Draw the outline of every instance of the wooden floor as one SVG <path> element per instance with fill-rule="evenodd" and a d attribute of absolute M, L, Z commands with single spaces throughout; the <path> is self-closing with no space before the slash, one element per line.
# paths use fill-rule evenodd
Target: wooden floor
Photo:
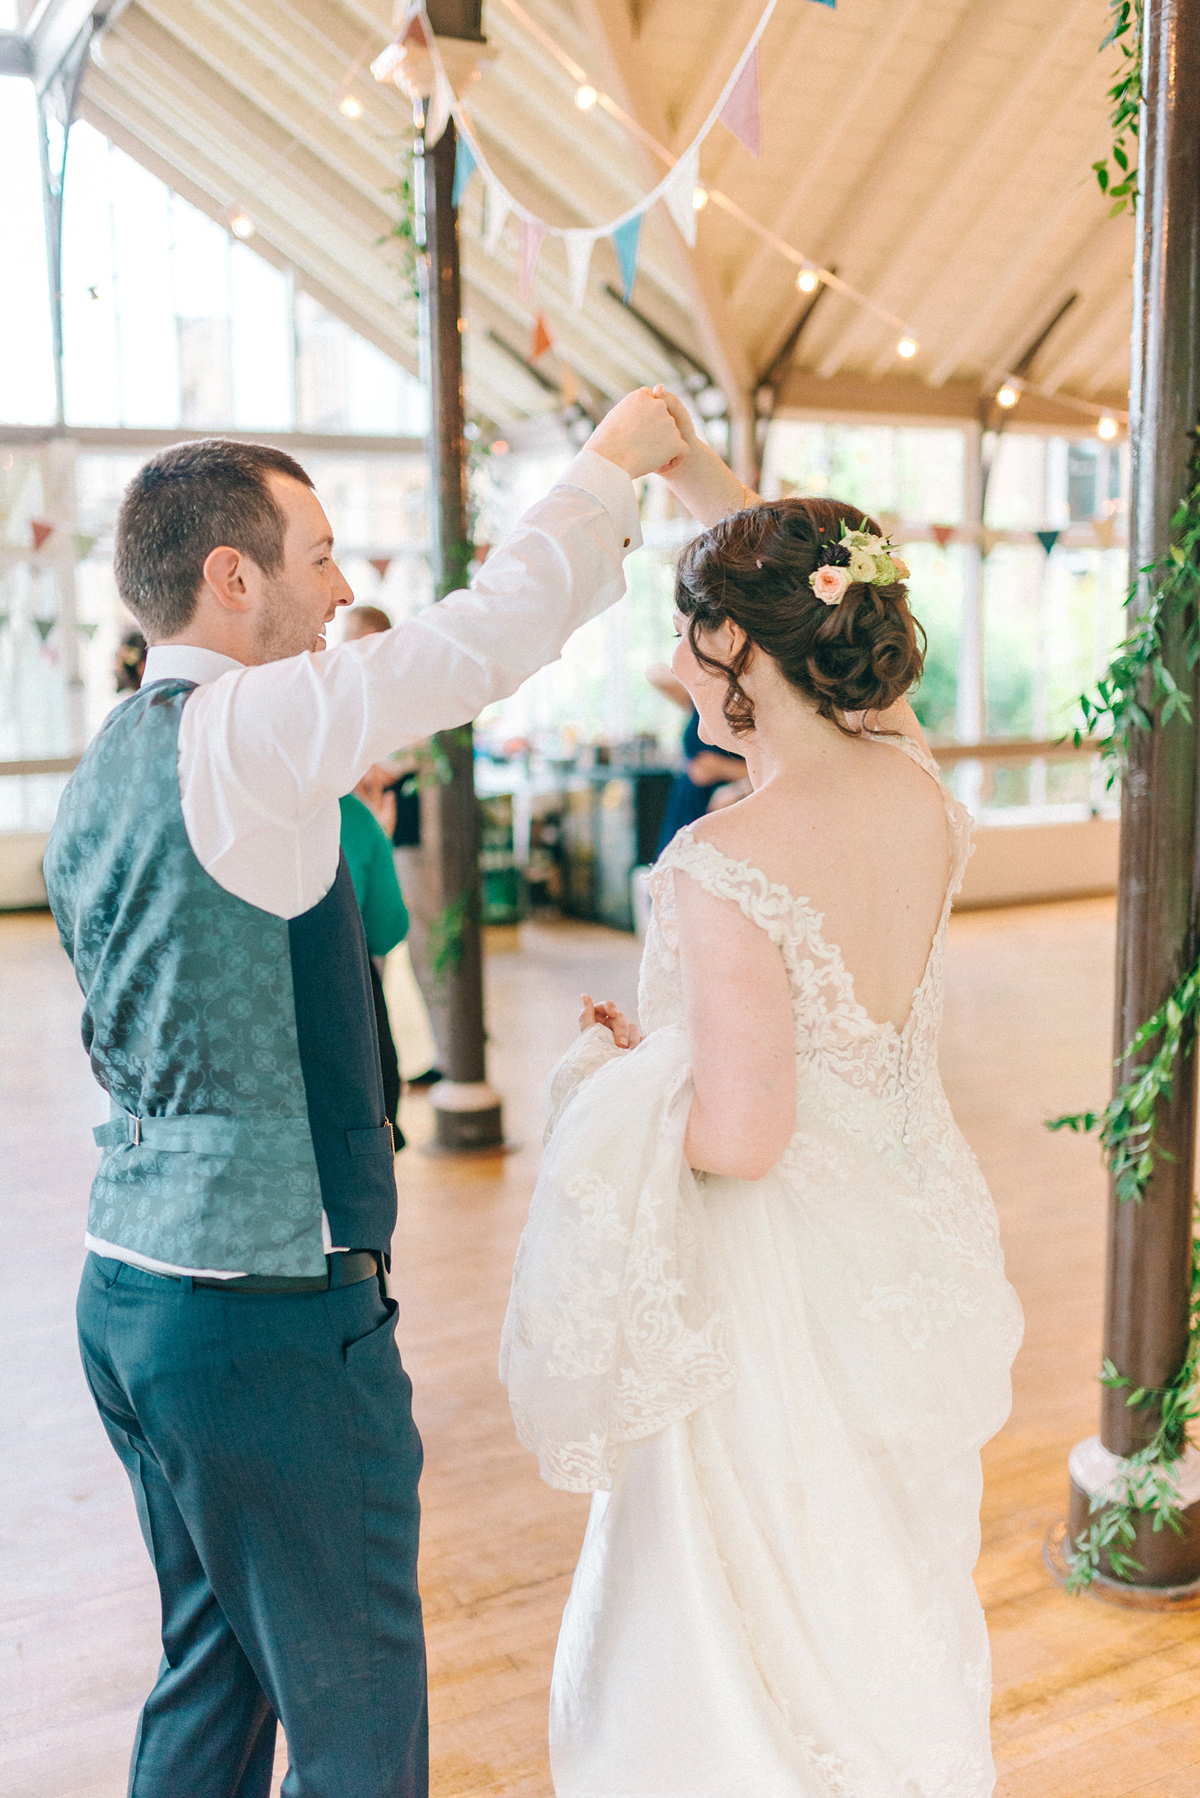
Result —
<path fill-rule="evenodd" d="M 1029 1316 L 1011 1424 L 988 1450 L 980 1587 L 991 1625 L 996 1671 L 995 1737 L 1002 1798 L 1195 1798 L 1200 1791 L 1200 1616 L 1139 1615 L 1067 1597 L 1050 1582 L 1039 1557 L 1044 1531 L 1064 1510 L 1067 1450 L 1095 1427 L 1104 1193 L 1093 1147 L 1042 1130 L 1043 1116 L 1106 1096 L 1113 913 L 1100 901 L 965 915 L 952 924 L 944 1072 L 961 1123 L 980 1155 L 999 1204 L 1010 1269 Z M 490 961 L 492 1071 L 518 1151 L 504 1158 L 452 1163 L 408 1150 L 400 1160 L 401 1220 L 396 1246 L 401 1350 L 413 1376 L 427 1453 L 423 1585 L 430 1646 L 434 1794 L 549 1798 L 544 1711 L 555 1634 L 587 1502 L 545 1489 L 515 1441 L 494 1364 L 511 1263 L 537 1161 L 544 1075 L 573 1030 L 579 990 L 631 998 L 637 957 L 630 940 L 596 929 L 561 926 L 526 930 L 523 950 Z M 77 1366 L 72 1311 L 93 1151 L 88 1128 L 103 1112 L 77 1041 L 77 996 L 47 919 L 0 917 L 0 1177 L 4 1193 L 0 1297 L 4 1351 L 0 1361 L 0 1793 L 5 1798 L 120 1798 L 136 1711 L 156 1669 L 156 1599 L 124 1475 L 104 1440 Z M 429 1133 L 428 1106 L 410 1100 L 404 1123 L 416 1141 Z"/>

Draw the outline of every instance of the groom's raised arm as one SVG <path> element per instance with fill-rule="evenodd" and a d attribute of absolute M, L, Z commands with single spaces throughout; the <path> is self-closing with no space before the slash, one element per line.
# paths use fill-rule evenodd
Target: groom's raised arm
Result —
<path fill-rule="evenodd" d="M 279 916 L 294 917 L 321 898 L 336 873 L 340 798 L 374 762 L 400 747 L 469 720 L 557 656 L 571 632 L 623 595 L 623 557 L 641 543 L 633 478 L 671 459 L 682 444 L 665 404 L 642 391 L 617 406 L 546 498 L 533 506 L 489 558 L 469 589 L 454 593 L 389 631 L 321 654 L 308 653 L 228 672 L 196 689 L 184 706 L 179 735 L 179 784 L 188 837 L 204 868 L 227 890 Z"/>
<path fill-rule="evenodd" d="M 190 761 L 188 788 L 209 779 L 226 788 L 233 780 L 275 817 L 297 819 L 351 789 L 370 764 L 406 744 L 470 720 L 490 702 L 507 696 L 540 667 L 556 658 L 574 630 L 621 597 L 625 589 L 622 558 L 641 543 L 634 487 L 627 472 L 585 449 L 547 496 L 530 508 L 477 574 L 471 587 L 452 594 L 390 630 L 320 654 L 306 654 L 232 673 L 198 690 L 185 709 L 180 736 L 181 761 Z"/>

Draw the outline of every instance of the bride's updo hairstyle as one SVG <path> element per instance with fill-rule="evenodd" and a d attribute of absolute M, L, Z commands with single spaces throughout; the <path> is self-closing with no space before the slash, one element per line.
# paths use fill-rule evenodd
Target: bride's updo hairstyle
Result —
<path fill-rule="evenodd" d="M 904 581 L 884 585 L 850 580 L 837 603 L 829 604 L 814 592 L 809 578 L 822 563 L 847 568 L 850 554 L 841 545 L 842 529 L 883 536 L 877 523 L 852 506 L 829 499 L 788 497 L 733 514 L 685 546 L 679 561 L 675 589 L 675 607 L 688 621 L 688 640 L 699 664 L 729 683 L 722 710 L 733 732 L 742 736 L 754 728 L 754 707 L 740 683 L 755 645 L 773 659 L 791 686 L 840 729 L 846 730 L 843 713 L 886 710 L 921 677 L 926 635 L 909 609 Z M 728 619 L 740 626 L 747 639 L 728 665 L 705 653 L 698 638 Z"/>

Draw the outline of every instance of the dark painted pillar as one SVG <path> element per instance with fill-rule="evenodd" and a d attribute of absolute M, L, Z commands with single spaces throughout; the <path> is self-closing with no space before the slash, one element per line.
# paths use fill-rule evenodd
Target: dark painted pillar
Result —
<path fill-rule="evenodd" d="M 440 1148 L 458 1150 L 497 1146 L 503 1138 L 500 1101 L 486 1081 L 480 901 L 478 803 L 474 787 L 472 731 L 469 726 L 439 736 L 443 776 L 437 788 L 440 915 L 431 932 L 434 964 L 445 993 L 444 1080 L 432 1090 Z M 430 463 L 432 536 L 431 555 L 435 595 L 439 597 L 464 585 L 470 555 L 467 519 L 458 219 L 452 196 L 457 133 L 451 121 L 438 144 L 418 157 L 415 175 L 423 200 L 425 247 L 421 279 L 431 383 Z M 478 38 L 478 6 L 471 21 L 460 4 L 450 7 L 449 34 Z M 429 8 L 435 32 L 443 22 L 433 6 Z"/>
<path fill-rule="evenodd" d="M 1130 523 L 1130 576 L 1167 553 L 1171 515 L 1187 490 L 1198 404 L 1197 364 L 1200 353 L 1200 0 L 1146 0 L 1131 398 L 1132 485 Z M 1197 730 L 1177 718 L 1162 729 L 1135 733 L 1123 792 L 1116 980 L 1115 1053 L 1120 1054 L 1143 1021 L 1158 1009 L 1197 953 Z M 1196 1073 L 1193 1040 L 1186 1041 L 1171 1100 L 1159 1106 L 1157 1165 L 1142 1203 L 1120 1203 L 1110 1190 L 1104 1352 L 1136 1387 L 1161 1387 L 1176 1374 L 1186 1355 L 1194 1178 Z M 1130 1583 L 1146 1586 L 1180 1585 L 1200 1578 L 1200 1506 L 1190 1507 L 1185 1537 L 1141 1526 L 1133 1552 L 1144 1568 Z M 1157 1405 L 1129 1410 L 1125 1390 L 1103 1389 L 1101 1441 L 1114 1454 L 1127 1457 L 1151 1440 L 1159 1421 Z M 1167 661 L 1182 688 L 1195 694 L 1196 676 L 1187 669 L 1178 625 L 1173 627 Z M 1072 1534 L 1087 1524 L 1087 1506 L 1077 1486 L 1072 1492 Z"/>

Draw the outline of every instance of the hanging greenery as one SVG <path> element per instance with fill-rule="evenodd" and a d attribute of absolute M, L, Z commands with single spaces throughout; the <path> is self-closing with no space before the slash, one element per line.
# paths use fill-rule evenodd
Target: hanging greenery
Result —
<path fill-rule="evenodd" d="M 1131 634 L 1118 646 L 1106 674 L 1091 693 L 1080 696 L 1083 724 L 1075 733 L 1076 745 L 1108 723 L 1100 746 L 1112 780 L 1126 767 L 1133 732 L 1162 728 L 1174 718 L 1191 719 L 1190 699 L 1178 686 L 1164 660 L 1168 628 L 1180 626 L 1188 669 L 1200 661 L 1200 440 L 1194 431 L 1188 492 L 1172 517 L 1169 551 L 1161 561 L 1143 568 L 1127 599 L 1131 607 L 1149 587 L 1149 596 Z M 1157 1427 L 1145 1447 L 1123 1461 L 1119 1486 L 1091 1498 L 1092 1523 L 1068 1546 L 1068 1591 L 1081 1592 L 1093 1582 L 1105 1557 L 1119 1579 L 1142 1570 L 1131 1552 L 1140 1516 L 1150 1516 L 1155 1534 L 1165 1527 L 1182 1534 L 1182 1512 L 1174 1472 L 1188 1445 L 1188 1429 L 1200 1416 L 1196 1390 L 1200 1371 L 1200 1241 L 1193 1230 L 1188 1345 L 1182 1365 L 1170 1381 L 1160 1388 L 1137 1387 L 1107 1359 L 1099 1377 L 1111 1389 L 1128 1389 L 1127 1407 L 1158 1417 Z M 1141 1203 L 1156 1165 L 1157 1104 L 1171 1100 L 1180 1056 L 1193 1041 L 1200 1009 L 1200 964 L 1198 960 L 1182 977 L 1157 1012 L 1139 1027 L 1117 1064 L 1130 1070 L 1104 1110 L 1065 1115 L 1049 1121 L 1050 1130 L 1097 1131 L 1119 1203 Z M 1157 1041 L 1149 1061 L 1137 1059 Z"/>
<path fill-rule="evenodd" d="M 1135 605 L 1141 593 L 1149 594 L 1130 634 L 1119 644 L 1106 671 L 1093 690 L 1080 695 L 1082 723 L 1074 732 L 1075 745 L 1100 735 L 1099 749 L 1107 770 L 1109 787 L 1125 769 L 1132 732 L 1168 724 L 1176 715 L 1189 723 L 1191 716 L 1190 699 L 1173 678 L 1163 656 L 1168 623 L 1182 620 L 1187 668 L 1194 668 L 1200 656 L 1200 455 L 1194 452 L 1190 468 L 1190 488 L 1171 519 L 1171 546 L 1163 560 L 1143 567 L 1127 598 L 1127 605 Z"/>
<path fill-rule="evenodd" d="M 1139 134 L 1142 75 L 1143 0 L 1109 0 L 1110 28 L 1101 45 L 1101 51 L 1114 44 L 1119 47 L 1122 59 L 1117 78 L 1107 95 L 1114 105 L 1109 120 L 1115 137 L 1110 155 L 1118 173 L 1113 179 L 1108 156 L 1092 164 L 1099 186 L 1113 200 L 1110 217 L 1135 206 L 1137 195 L 1137 167 L 1134 146 Z"/>

